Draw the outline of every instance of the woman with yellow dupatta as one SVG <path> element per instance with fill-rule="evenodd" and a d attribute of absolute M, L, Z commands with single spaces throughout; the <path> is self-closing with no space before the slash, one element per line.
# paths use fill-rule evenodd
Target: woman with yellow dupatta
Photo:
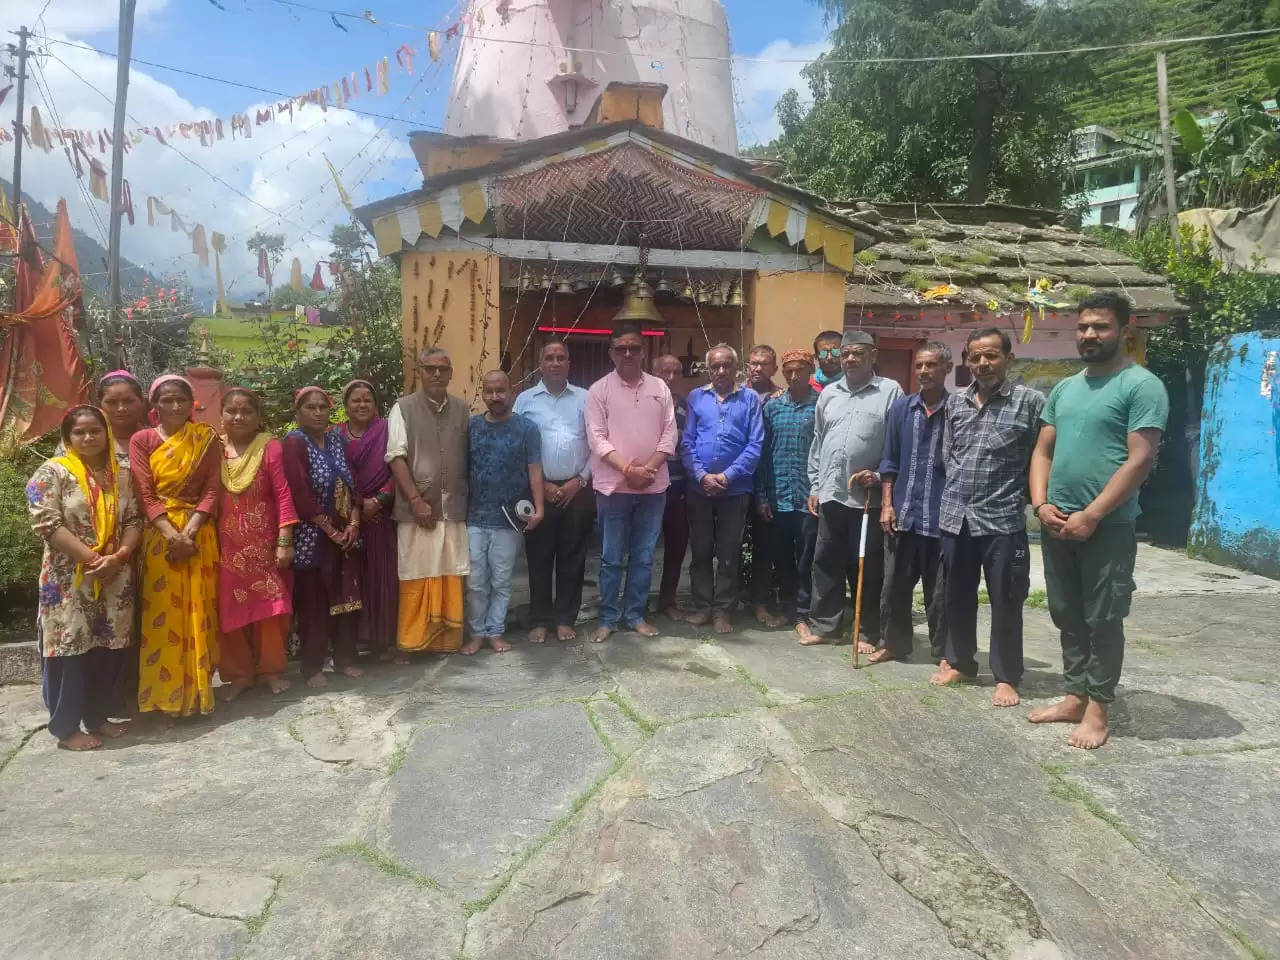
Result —
<path fill-rule="evenodd" d="M 159 425 L 135 433 L 130 443 L 130 472 L 148 525 L 143 539 L 140 595 L 142 611 L 138 704 L 140 712 L 160 711 L 170 717 L 212 712 L 214 705 L 212 678 L 218 659 L 217 569 L 219 558 L 216 531 L 208 522 L 216 507 L 220 486 L 221 445 L 211 426 L 190 421 L 195 399 L 190 383 L 178 375 L 164 375 L 153 383 L 148 396 Z"/>
<path fill-rule="evenodd" d="M 281 443 L 263 430 L 262 404 L 256 392 L 236 386 L 223 395 L 221 409 L 225 449 L 221 467 L 222 490 L 218 521 L 221 562 L 219 569 L 220 639 L 219 696 L 225 703 L 233 700 L 257 681 L 278 695 L 288 689 L 286 646 L 292 619 L 292 576 L 294 528 L 298 520 L 284 471 Z"/>
<path fill-rule="evenodd" d="M 63 417 L 61 431 L 65 452 L 39 466 L 26 488 L 33 530 L 46 541 L 39 583 L 39 629 L 43 659 L 43 693 L 50 714 L 49 729 L 63 749 L 83 751 L 102 747 L 102 736 L 118 737 L 125 728 L 108 720 L 109 711 L 115 706 L 118 679 L 130 654 L 134 616 L 134 577 L 130 559 L 140 540 L 141 528 L 128 472 L 120 468 L 114 455 L 114 443 L 106 416 L 96 407 L 78 404 Z"/>

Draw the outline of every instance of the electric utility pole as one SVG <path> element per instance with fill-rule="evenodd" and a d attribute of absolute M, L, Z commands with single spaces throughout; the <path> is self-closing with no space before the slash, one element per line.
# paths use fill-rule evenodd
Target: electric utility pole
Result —
<path fill-rule="evenodd" d="M 120 0 L 118 34 L 117 77 L 113 127 L 108 254 L 109 317 L 113 324 L 119 322 L 121 307 L 121 290 L 120 277 L 123 162 L 126 110 L 136 0 Z"/>
<path fill-rule="evenodd" d="M 1163 157 L 1163 169 L 1167 208 L 1172 239 L 1175 249 L 1179 246 L 1178 215 L 1175 174 L 1168 94 L 1168 80 L 1166 54 L 1159 50 L 1156 54 L 1158 103 Z"/>
<path fill-rule="evenodd" d="M 16 56 L 16 67 L 6 67 L 5 73 L 8 77 L 15 78 L 16 88 L 16 104 L 17 118 L 14 125 L 15 147 L 12 183 L 13 191 L 13 209 L 16 218 L 19 214 L 21 203 L 21 165 L 24 135 L 23 130 L 23 115 L 25 99 L 25 69 L 28 52 L 27 42 L 30 34 L 26 27 L 22 26 L 18 31 L 19 42 L 16 49 L 12 44 L 8 45 L 9 52 Z"/>

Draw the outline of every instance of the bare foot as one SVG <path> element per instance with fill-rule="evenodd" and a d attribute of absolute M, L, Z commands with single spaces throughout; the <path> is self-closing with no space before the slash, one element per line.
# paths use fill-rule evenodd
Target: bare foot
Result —
<path fill-rule="evenodd" d="M 503 653 L 512 649 L 510 644 L 506 642 L 503 636 L 499 635 L 495 635 L 488 638 L 489 645 L 495 653 Z"/>
<path fill-rule="evenodd" d="M 98 729 L 90 731 L 91 735 L 114 739 L 123 736 L 128 730 L 128 724 L 107 721 Z"/>
<path fill-rule="evenodd" d="M 862 655 L 867 655 L 874 654 L 878 649 L 876 645 L 864 640 L 860 639 L 857 641 L 858 653 Z"/>
<path fill-rule="evenodd" d="M 893 653 L 890 649 L 882 647 L 873 651 L 868 658 L 868 664 L 876 664 L 891 661 L 900 658 Z"/>
<path fill-rule="evenodd" d="M 713 618 L 712 626 L 715 633 L 720 634 L 729 634 L 734 630 L 730 618 L 726 615 L 718 615 Z"/>
<path fill-rule="evenodd" d="M 363 676 L 364 672 L 363 668 L 353 665 L 348 665 L 341 668 L 341 671 L 346 677 L 354 679 Z"/>
<path fill-rule="evenodd" d="M 1104 745 L 1109 739 L 1108 709 L 1106 704 L 1090 700 L 1085 710 L 1083 719 L 1071 734 L 1069 741 L 1071 746 L 1088 750 L 1096 749 Z"/>
<path fill-rule="evenodd" d="M 786 619 L 780 615 L 770 613 L 766 607 L 762 605 L 758 605 L 755 609 L 755 618 L 758 623 L 771 629 L 775 629 L 785 625 Z"/>
<path fill-rule="evenodd" d="M 934 685 L 945 686 L 974 681 L 976 677 L 970 677 L 958 671 L 948 662 L 944 660 L 939 663 L 936 672 L 930 676 L 930 683 Z"/>
<path fill-rule="evenodd" d="M 270 691 L 273 695 L 278 695 L 290 689 L 291 685 L 291 681 L 283 677 L 267 677 L 266 683 Z"/>
<path fill-rule="evenodd" d="M 245 690 L 249 688 L 250 684 L 240 681 L 227 683 L 218 690 L 218 698 L 221 702 L 230 703 L 239 697 Z"/>
<path fill-rule="evenodd" d="M 487 638 L 483 636 L 473 636 L 467 643 L 460 648 L 459 653 L 464 656 L 471 656 L 478 652 L 485 642 Z"/>
<path fill-rule="evenodd" d="M 660 634 L 660 630 L 651 624 L 643 620 L 636 623 L 632 628 L 633 631 L 645 637 L 655 637 Z"/>
<path fill-rule="evenodd" d="M 378 660 L 385 663 L 394 661 L 396 657 L 397 651 L 393 648 L 383 648 L 378 655 Z"/>
<path fill-rule="evenodd" d="M 798 636 L 798 642 L 802 645 L 817 645 L 827 643 L 827 638 L 815 633 L 806 621 L 796 624 L 795 631 Z"/>
<path fill-rule="evenodd" d="M 78 730 L 67 738 L 58 741 L 58 748 L 76 752 L 82 752 L 97 749 L 103 745 L 101 740 L 94 736 Z"/>
<path fill-rule="evenodd" d="M 556 629 L 557 637 L 559 641 L 566 642 L 572 641 L 577 639 L 577 632 L 573 627 L 566 625 L 559 625 Z"/>
<path fill-rule="evenodd" d="M 322 689 L 328 686 L 328 682 L 323 673 L 324 672 L 317 672 L 306 679 L 306 686 L 313 689 Z"/>
<path fill-rule="evenodd" d="M 695 611 L 684 616 L 684 620 L 691 625 L 696 626 L 702 626 L 708 623 L 711 619 L 710 613 L 703 611 Z"/>
<path fill-rule="evenodd" d="M 392 661 L 394 665 L 406 666 L 411 663 L 410 657 L 403 651 L 397 649 Z"/>
<path fill-rule="evenodd" d="M 613 630 L 612 628 L 601 626 L 594 631 L 591 638 L 592 642 L 597 644 L 602 643 L 612 634 Z"/>
<path fill-rule="evenodd" d="M 540 626 L 530 630 L 527 637 L 529 643 L 534 644 L 540 644 L 545 643 L 547 636 L 547 628 Z"/>
<path fill-rule="evenodd" d="M 1015 687 L 1007 683 L 1000 682 L 996 684 L 992 699 L 992 705 L 996 707 L 1010 707 L 1017 706 L 1020 702 L 1020 697 Z"/>
<path fill-rule="evenodd" d="M 685 615 L 675 604 L 671 604 L 662 608 L 662 613 L 670 620 L 678 622 L 684 620 Z"/>
<path fill-rule="evenodd" d="M 1066 694 L 1062 700 L 1050 706 L 1031 711 L 1026 719 L 1033 724 L 1061 722 L 1080 723 L 1084 718 L 1088 698 L 1072 694 Z"/>

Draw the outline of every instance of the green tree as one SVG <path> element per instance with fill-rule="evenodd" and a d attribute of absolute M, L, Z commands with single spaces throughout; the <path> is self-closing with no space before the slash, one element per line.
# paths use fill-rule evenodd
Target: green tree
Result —
<path fill-rule="evenodd" d="M 359 263 L 365 259 L 365 255 L 370 247 L 369 241 L 363 227 L 355 221 L 345 224 L 335 224 L 331 230 L 330 241 L 333 248 L 331 256 L 334 260 L 349 264 Z"/>
<path fill-rule="evenodd" d="M 296 290 L 291 286 L 285 285 L 274 290 L 270 300 L 271 309 L 284 311 L 293 310 L 296 305 L 309 306 L 318 306 L 325 300 L 325 293 L 314 290 L 305 285 L 300 289 Z"/>
<path fill-rule="evenodd" d="M 905 62 L 911 58 L 991 52 L 1051 50 L 1115 35 L 1128 13 L 1130 0 L 816 0 L 834 24 L 831 52 L 804 69 L 814 103 L 805 111 L 794 91 L 782 96 L 777 107 L 782 134 L 775 146 L 787 163 L 789 179 L 815 192 L 836 199 L 1003 201 L 1053 207 L 1060 204 L 1072 151 L 1069 94 L 1090 69 L 1085 56 L 1062 56 Z"/>

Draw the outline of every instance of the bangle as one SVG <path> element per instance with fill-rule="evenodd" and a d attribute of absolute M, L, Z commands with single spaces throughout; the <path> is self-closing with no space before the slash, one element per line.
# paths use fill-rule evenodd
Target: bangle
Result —
<path fill-rule="evenodd" d="M 277 538 L 276 543 L 277 547 L 290 547 L 294 544 L 291 537 L 282 536 Z"/>
<path fill-rule="evenodd" d="M 1033 505 L 1033 515 L 1038 516 L 1039 510 L 1043 508 L 1047 503 L 1043 502 L 1038 505 Z"/>

